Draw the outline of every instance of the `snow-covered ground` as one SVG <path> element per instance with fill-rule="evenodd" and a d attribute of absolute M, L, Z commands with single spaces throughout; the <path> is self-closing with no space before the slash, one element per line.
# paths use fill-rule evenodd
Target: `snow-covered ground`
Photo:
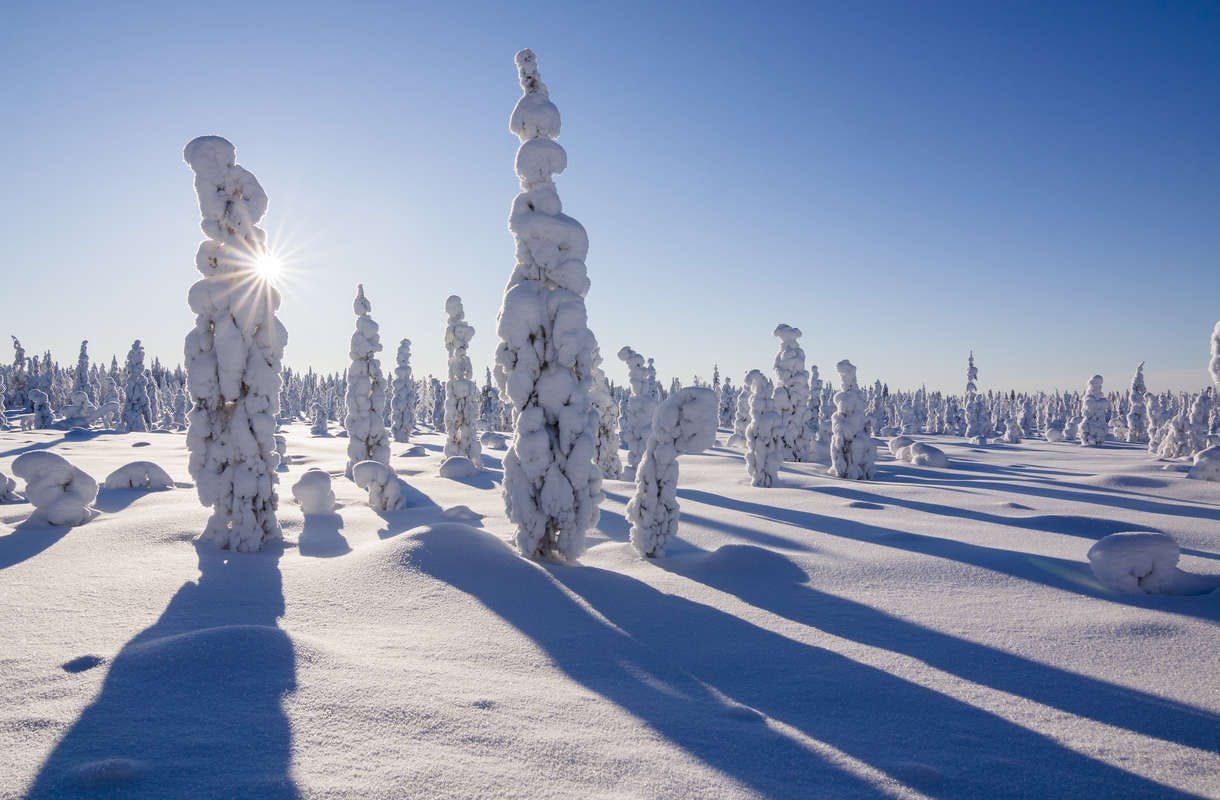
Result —
<path fill-rule="evenodd" d="M 919 436 L 947 452 L 950 469 L 911 467 L 879 448 L 878 481 L 851 482 L 830 478 L 816 464 L 784 465 L 775 489 L 751 488 L 740 451 L 721 449 L 681 457 L 681 527 L 662 560 L 642 561 L 630 546 L 624 511 L 634 486 L 610 480 L 590 550 L 578 566 L 540 565 L 517 556 L 499 490 L 501 450 L 483 451 L 484 472 L 463 482 L 438 478 L 444 437 L 430 434 L 392 447 L 392 464 L 409 486 L 409 509 L 378 514 L 344 473 L 346 438 L 313 438 L 304 424 L 289 426 L 287 470 L 281 472 L 280 518 L 288 541 L 280 553 L 230 554 L 192 543 L 209 518 L 188 483 L 184 434 L 138 433 L 73 440 L 53 431 L 0 433 L 0 472 L 20 453 L 47 447 L 100 480 L 127 461 L 153 461 L 180 483 L 171 491 L 101 490 L 95 520 L 74 529 L 20 529 L 30 505 L 0 505 L 0 797 L 281 798 L 456 798 L 1171 797 L 1220 795 L 1220 592 L 1195 596 L 1119 596 L 1095 580 L 1085 554 L 1098 538 L 1122 530 L 1162 531 L 1181 545 L 1181 570 L 1220 575 L 1220 500 L 1212 483 L 1188 480 L 1128 444 L 1091 448 L 1036 441 L 974 449 L 961 438 Z M 289 489 L 310 466 L 330 471 L 340 507 L 335 515 L 303 517 Z"/>

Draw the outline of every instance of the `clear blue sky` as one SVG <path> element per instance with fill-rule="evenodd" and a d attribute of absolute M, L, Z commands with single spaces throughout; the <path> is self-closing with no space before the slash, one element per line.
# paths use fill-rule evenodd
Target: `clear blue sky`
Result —
<path fill-rule="evenodd" d="M 827 374 L 839 358 L 852 358 L 864 379 L 962 389 L 967 349 L 977 353 L 983 388 L 1080 386 L 1096 371 L 1115 389 L 1146 359 L 1150 388 L 1196 388 L 1206 383 L 1207 341 L 1220 308 L 1220 3 L 1037 3 L 632 4 L 58 3 L 11 3 L 0 9 L 0 151 L 7 188 L 0 196 L 3 272 L 0 330 L 69 361 L 85 336 L 96 354 L 123 353 L 136 336 L 165 361 L 177 362 L 192 318 L 185 302 L 200 234 L 191 173 L 180 157 L 184 143 L 201 133 L 227 136 L 272 199 L 264 228 L 296 253 L 281 315 L 290 333 L 289 365 L 344 369 L 355 283 L 365 282 L 390 360 L 398 338 L 414 340 L 417 373 L 443 372 L 444 299 L 453 292 L 466 299 L 479 375 L 496 347 L 495 316 L 514 253 L 505 218 L 516 187 L 507 118 L 518 96 L 513 53 L 531 46 L 562 114 L 570 167 L 558 182 L 565 207 L 591 234 L 589 316 L 615 379 L 624 374 L 613 354 L 624 343 L 655 357 L 661 377 L 709 375 L 714 361 L 735 380 L 749 367 L 770 367 L 778 321 L 802 327 L 808 357 Z"/>

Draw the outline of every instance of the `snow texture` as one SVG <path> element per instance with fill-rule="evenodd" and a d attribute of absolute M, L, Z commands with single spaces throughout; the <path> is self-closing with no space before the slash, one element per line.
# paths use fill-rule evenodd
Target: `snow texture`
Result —
<path fill-rule="evenodd" d="M 630 540 L 637 552 L 646 557 L 653 558 L 664 554 L 667 542 L 678 532 L 679 506 L 676 493 L 678 480 L 678 455 L 700 452 L 714 445 L 718 418 L 718 399 L 714 391 L 707 388 L 689 387 L 672 394 L 661 403 L 655 414 L 651 434 L 635 479 L 635 492 L 626 509 L 627 519 L 631 522 Z"/>
<path fill-rule="evenodd" d="M 475 329 L 465 321 L 464 309 L 460 297 L 453 295 L 446 300 L 446 311 L 448 318 L 445 334 L 445 343 L 448 354 L 448 376 L 445 395 L 444 423 L 446 434 L 445 455 L 451 457 L 462 457 L 467 459 L 472 467 L 477 471 L 481 462 L 481 450 L 476 432 L 479 398 L 478 386 L 472 378 L 473 370 L 468 351 Z"/>
<path fill-rule="evenodd" d="M 554 139 L 560 131 L 560 116 L 540 78 L 533 52 L 525 49 L 515 56 L 523 93 L 510 118 L 510 128 L 521 140 L 515 163 L 522 190 L 513 203 L 508 224 L 516 242 L 516 264 L 505 290 L 499 317 L 495 373 L 498 384 L 515 411 L 515 437 L 504 458 L 504 492 L 507 515 L 517 527 L 516 539 L 519 552 L 529 557 L 573 562 L 585 551 L 586 531 L 596 523 L 602 498 L 600 473 L 595 463 L 598 416 L 591 399 L 596 342 L 588 326 L 584 298 L 589 288 L 585 259 L 589 237 L 579 222 L 565 215 L 552 177 L 566 167 L 566 153 Z"/>
<path fill-rule="evenodd" d="M 873 478 L 876 455 L 876 447 L 866 430 L 866 403 L 864 395 L 858 386 L 855 366 L 845 359 L 836 364 L 842 388 L 834 397 L 835 411 L 832 419 L 831 464 L 827 474 L 852 480 L 869 480 Z"/>
<path fill-rule="evenodd" d="M 774 397 L 781 420 L 781 457 L 785 460 L 807 462 L 812 460 L 813 450 L 812 436 L 808 426 L 809 416 L 810 373 L 805 368 L 805 353 L 798 343 L 802 333 L 800 329 L 784 324 L 779 324 L 772 333 L 781 341 L 774 362 L 777 383 Z"/>
<path fill-rule="evenodd" d="M 57 526 L 70 527 L 84 524 L 92 518 L 91 506 L 97 496 L 98 486 L 94 479 L 59 455 L 45 450 L 25 452 L 16 458 L 12 465 L 12 473 L 26 482 L 24 493 L 26 500 L 36 508 L 25 524 L 31 526 Z"/>
<path fill-rule="evenodd" d="M 292 487 L 292 496 L 300 506 L 303 513 L 317 515 L 335 513 L 336 499 L 332 486 L 332 480 L 330 474 L 322 469 L 313 468 L 304 472 L 300 478 Z"/>
<path fill-rule="evenodd" d="M 279 457 L 273 440 L 279 405 L 281 363 L 288 333 L 275 315 L 281 299 L 274 286 L 258 277 L 255 260 L 266 252 L 266 235 L 257 225 L 267 210 L 267 197 L 255 177 L 236 163 L 235 147 L 222 137 L 206 136 L 192 140 L 184 149 L 184 158 L 194 172 L 205 240 L 199 246 L 195 265 L 203 277 L 190 288 L 189 304 L 196 317 L 195 327 L 185 338 L 185 357 L 191 406 L 188 418 L 189 469 L 202 504 L 213 510 L 201 538 L 222 548 L 253 552 L 283 537 L 276 514 Z"/>
<path fill-rule="evenodd" d="M 136 461 L 123 465 L 109 474 L 103 483 L 103 489 L 134 489 L 161 490 L 173 488 L 175 482 L 162 467 L 155 463 L 147 461 Z"/>
<path fill-rule="evenodd" d="M 376 354 L 382 350 L 378 325 L 370 316 L 371 306 L 360 283 L 353 305 L 357 325 L 351 339 L 349 354 L 350 362 L 347 377 L 345 428 L 348 434 L 348 461 L 346 473 L 350 478 L 355 463 L 370 460 L 388 464 L 390 456 L 389 439 L 384 422 L 386 402 L 386 385 Z"/>

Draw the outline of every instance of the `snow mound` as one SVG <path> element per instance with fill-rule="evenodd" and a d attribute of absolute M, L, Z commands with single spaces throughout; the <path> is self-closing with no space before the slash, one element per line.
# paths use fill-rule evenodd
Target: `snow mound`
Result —
<path fill-rule="evenodd" d="M 1058 428 L 1052 427 L 1045 431 L 1044 436 L 1047 442 L 1055 443 L 1064 441 L 1064 434 L 1062 430 Z"/>
<path fill-rule="evenodd" d="M 944 452 L 935 446 L 921 442 L 915 442 L 908 449 L 910 463 L 917 466 L 948 467 L 948 460 Z"/>
<path fill-rule="evenodd" d="M 413 528 L 405 533 L 402 544 L 395 552 L 395 558 L 401 566 L 412 572 L 420 572 L 433 575 L 451 574 L 456 570 L 466 575 L 478 575 L 494 583 L 497 575 L 512 574 L 523 567 L 536 568 L 528 561 L 521 558 L 508 544 L 489 532 L 458 522 L 440 522 Z"/>
<path fill-rule="evenodd" d="M 356 463 L 352 468 L 352 480 L 361 488 L 369 492 L 369 506 L 377 511 L 392 511 L 404 508 L 406 503 L 403 483 L 391 467 L 377 461 L 367 460 Z"/>
<path fill-rule="evenodd" d="M 91 505 L 97 496 L 98 486 L 94 479 L 59 455 L 46 451 L 34 451 L 22 454 L 12 464 L 13 473 L 26 481 L 25 497 L 36 509 L 27 521 L 28 525 L 73 526 L 84 524 L 92 518 Z"/>
<path fill-rule="evenodd" d="M 174 483 L 171 477 L 157 464 L 147 461 L 135 461 L 122 466 L 112 472 L 104 481 L 103 488 L 108 489 L 136 489 L 159 490 L 169 489 L 173 487 Z"/>
<path fill-rule="evenodd" d="M 905 435 L 901 435 L 889 439 L 889 448 L 891 455 L 898 456 L 898 451 L 903 448 L 906 448 L 915 443 L 916 441 L 913 437 Z"/>
<path fill-rule="evenodd" d="M 753 545 L 727 544 L 719 547 L 714 551 L 692 558 L 691 573 L 707 575 L 714 574 L 745 583 L 762 583 L 774 585 L 802 584 L 808 581 L 809 576 L 784 555 L 771 550 Z"/>
<path fill-rule="evenodd" d="M 439 470 L 440 477 L 444 478 L 461 480 L 476 477 L 480 471 L 469 458 L 462 456 L 451 456 L 442 463 Z"/>
<path fill-rule="evenodd" d="M 487 431 L 480 435 L 480 443 L 484 448 L 502 450 L 507 448 L 507 438 L 502 434 L 491 431 Z"/>
<path fill-rule="evenodd" d="M 292 496 L 301 507 L 303 514 L 330 514 L 334 512 L 335 506 L 335 497 L 332 487 L 330 474 L 320 469 L 314 468 L 306 471 L 292 488 Z"/>
<path fill-rule="evenodd" d="M 486 516 L 473 510 L 469 506 L 463 505 L 457 505 L 444 510 L 441 515 L 445 519 L 457 521 L 476 521 L 481 520 Z"/>
<path fill-rule="evenodd" d="M 1172 537 L 1161 533 L 1137 531 L 1115 533 L 1098 540 L 1087 553 L 1095 577 L 1108 588 L 1128 594 L 1159 594 L 1178 595 L 1203 593 L 1220 586 L 1220 576 L 1202 576 L 1184 572 L 1177 567 L 1181 551 Z"/>
<path fill-rule="evenodd" d="M 1204 449 L 1195 454 L 1193 465 L 1187 473 L 1188 478 L 1216 482 L 1220 482 L 1220 445 L 1215 445 Z"/>

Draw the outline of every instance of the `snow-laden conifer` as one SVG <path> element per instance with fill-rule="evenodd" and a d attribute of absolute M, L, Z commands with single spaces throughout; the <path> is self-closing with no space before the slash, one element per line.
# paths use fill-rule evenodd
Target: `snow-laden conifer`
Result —
<path fill-rule="evenodd" d="M 1108 432 L 1107 417 L 1109 410 L 1110 404 L 1102 389 L 1103 379 L 1101 375 L 1094 375 L 1089 382 L 1082 403 L 1082 417 L 1078 432 L 1081 446 L 1097 446 L 1105 443 Z"/>
<path fill-rule="evenodd" d="M 445 456 L 467 458 L 476 469 L 481 465 L 481 450 L 476 431 L 476 422 L 478 411 L 478 388 L 472 377 L 473 369 L 468 352 L 475 330 L 465 319 L 464 309 L 460 297 L 453 295 L 446 300 L 447 323 L 445 335 L 445 343 L 448 354 L 448 378 L 446 386 L 444 423 L 446 433 Z"/>
<path fill-rule="evenodd" d="M 361 283 L 352 307 L 356 316 L 356 326 L 350 342 L 350 364 L 348 368 L 344 426 L 348 433 L 346 474 L 350 478 L 355 464 L 368 460 L 388 465 L 390 456 L 389 438 L 385 428 L 383 416 L 386 402 L 386 385 L 377 355 L 382 349 L 378 324 L 370 317 L 371 305 L 365 294 Z"/>
<path fill-rule="evenodd" d="M 1143 373 L 1144 362 L 1141 362 L 1132 379 L 1129 394 L 1129 408 L 1126 419 L 1127 441 L 1134 443 L 1146 443 L 1148 439 L 1147 391 Z"/>
<path fill-rule="evenodd" d="M 410 364 L 411 348 L 411 341 L 405 338 L 400 341 L 396 355 L 396 363 L 391 402 L 391 431 L 394 441 L 400 443 L 408 443 L 415 426 L 415 406 L 417 401 L 415 385 Z"/>
<path fill-rule="evenodd" d="M 746 446 L 745 461 L 752 485 L 759 487 L 772 487 L 778 478 L 779 471 L 782 466 L 782 422 L 774 401 L 774 389 L 770 380 L 761 371 L 753 370 L 746 376 L 745 384 L 749 387 L 749 421 L 745 434 Z"/>
<path fill-rule="evenodd" d="M 779 349 L 774 361 L 774 367 L 777 379 L 775 402 L 781 418 L 781 454 L 783 459 L 804 463 L 812 459 L 812 436 L 808 427 L 809 413 L 809 374 L 805 366 L 805 353 L 798 342 L 802 334 L 800 329 L 781 323 L 772 333 L 780 340 Z"/>
<path fill-rule="evenodd" d="M 876 447 L 866 430 L 866 403 L 864 395 L 857 383 L 856 367 L 848 360 L 844 359 L 837 364 L 841 387 L 834 397 L 835 410 L 832 420 L 831 465 L 827 473 L 843 478 L 855 480 L 872 480 L 876 455 Z"/>
<path fill-rule="evenodd" d="M 641 461 L 659 399 L 655 378 L 655 371 L 640 353 L 628 346 L 623 346 L 616 355 L 628 366 L 628 379 L 630 391 L 628 398 L 626 412 L 620 422 L 622 437 L 628 452 L 624 475 L 630 480 L 634 475 L 634 471 Z"/>

